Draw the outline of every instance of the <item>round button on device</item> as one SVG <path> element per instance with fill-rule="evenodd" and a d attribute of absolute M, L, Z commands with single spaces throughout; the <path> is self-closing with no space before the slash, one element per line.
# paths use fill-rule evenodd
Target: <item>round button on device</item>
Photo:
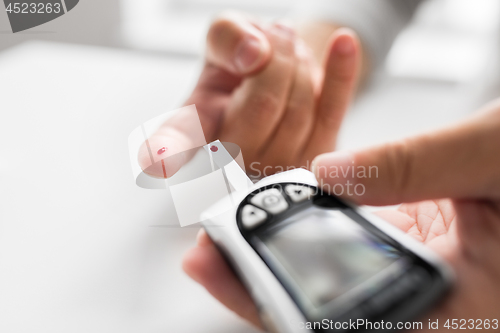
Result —
<path fill-rule="evenodd" d="M 262 202 L 265 207 L 270 207 L 274 206 L 278 204 L 280 200 L 277 196 L 273 195 L 269 195 L 265 197 L 264 198 Z"/>
<path fill-rule="evenodd" d="M 288 204 L 278 188 L 271 188 L 258 193 L 250 199 L 250 202 L 255 205 L 264 209 L 268 212 L 272 214 L 278 214 L 284 211 L 288 208 Z"/>

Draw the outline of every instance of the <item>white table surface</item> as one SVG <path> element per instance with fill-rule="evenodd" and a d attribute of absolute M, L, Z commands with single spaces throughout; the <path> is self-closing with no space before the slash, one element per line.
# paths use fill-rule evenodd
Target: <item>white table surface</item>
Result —
<path fill-rule="evenodd" d="M 197 228 L 177 228 L 170 198 L 162 191 L 146 190 L 136 187 L 130 170 L 127 142 L 129 132 L 146 120 L 180 106 L 194 84 L 199 70 L 198 62 L 176 58 L 165 58 L 124 51 L 58 44 L 33 42 L 0 53 L 0 332 L 65 332 L 215 332 L 256 332 L 252 328 L 213 300 L 206 291 L 188 278 L 180 269 L 181 255 L 194 244 Z M 446 124 L 464 116 L 477 104 L 462 86 L 381 78 L 376 87 L 364 94 L 351 112 L 341 133 L 340 144 L 343 148 L 357 147 L 397 138 Z M 171 227 L 151 227 L 162 224 Z"/>

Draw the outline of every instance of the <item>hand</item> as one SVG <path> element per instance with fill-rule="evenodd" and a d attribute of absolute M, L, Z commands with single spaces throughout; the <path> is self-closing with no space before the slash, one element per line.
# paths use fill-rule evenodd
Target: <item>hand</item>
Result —
<path fill-rule="evenodd" d="M 500 202 L 500 99 L 467 122 L 444 130 L 356 152 L 346 153 L 339 152 L 322 155 L 314 160 L 314 169 L 318 180 L 325 190 L 332 190 L 337 183 L 345 187 L 347 181 L 365 186 L 364 195 L 354 195 L 347 198 L 361 204 L 386 205 L 407 202 L 416 202 L 402 205 L 396 212 L 392 210 L 377 212 L 380 216 L 431 248 L 451 264 L 457 275 L 456 285 L 446 299 L 425 316 L 434 320 L 439 318 L 440 328 L 431 332 L 446 332 L 442 325 L 449 319 L 500 319 L 500 256 Z M 183 267 L 190 276 L 205 287 L 213 296 L 241 316 L 256 325 L 260 325 L 257 313 L 249 295 L 226 264 L 224 260 L 203 230 L 198 237 L 198 246 L 188 252 L 185 257 Z M 377 166 L 378 177 L 357 179 L 332 177 L 332 168 L 349 167 L 355 168 Z M 427 320 L 421 319 L 424 323 L 424 332 Z"/>
<path fill-rule="evenodd" d="M 388 205 L 404 202 L 417 202 L 403 205 L 396 211 L 379 212 L 385 219 L 430 247 L 452 265 L 457 275 L 457 283 L 451 295 L 428 316 L 439 319 L 442 324 L 448 319 L 500 319 L 500 258 L 495 254 L 500 252 L 500 99 L 490 104 L 468 121 L 444 130 L 356 152 L 327 154 L 317 157 L 314 163 L 316 176 L 323 187 L 332 189 L 337 184 L 345 185 L 349 180 L 353 185 L 362 184 L 366 192 L 359 196 L 353 191 L 349 199 L 361 204 Z M 370 166 L 378 167 L 378 177 L 366 178 L 353 178 L 351 172 L 348 178 L 332 178 L 330 170 L 334 167 L 340 169 L 349 166 L 357 171 Z"/>
<path fill-rule="evenodd" d="M 210 28 L 207 39 L 206 63 L 196 87 L 186 103 L 196 105 L 205 137 L 208 142 L 218 139 L 237 144 L 242 150 L 247 167 L 261 173 L 266 166 L 268 174 L 277 171 L 274 167 L 307 166 L 314 156 L 334 149 L 337 132 L 355 87 L 359 63 L 359 42 L 352 31 L 340 28 L 331 37 L 328 47 L 328 53 L 323 70 L 316 62 L 308 47 L 296 35 L 291 28 L 278 24 L 266 28 L 247 18 L 230 14 L 216 20 Z M 160 161 L 193 145 L 193 131 L 190 127 L 193 122 L 189 119 L 174 117 L 166 122 L 148 141 L 153 153 L 166 146 L 166 153 L 151 158 L 145 143 L 139 152 L 139 160 L 143 170 L 155 176 L 164 177 Z"/>

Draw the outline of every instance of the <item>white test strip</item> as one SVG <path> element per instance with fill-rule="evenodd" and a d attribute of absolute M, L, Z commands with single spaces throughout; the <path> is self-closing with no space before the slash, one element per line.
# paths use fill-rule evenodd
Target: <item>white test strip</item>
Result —
<path fill-rule="evenodd" d="M 230 193 L 236 191 L 245 191 L 249 189 L 253 184 L 252 182 L 245 172 L 238 164 L 226 149 L 222 143 L 218 139 L 206 145 L 205 148 L 210 155 L 212 161 L 222 170 L 225 177 L 228 183 Z"/>

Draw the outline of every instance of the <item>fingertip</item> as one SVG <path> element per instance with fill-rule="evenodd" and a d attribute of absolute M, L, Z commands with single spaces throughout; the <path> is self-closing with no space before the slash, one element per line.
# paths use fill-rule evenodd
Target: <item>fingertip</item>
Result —
<path fill-rule="evenodd" d="M 182 267 L 185 273 L 192 279 L 203 286 L 212 294 L 217 298 L 222 301 L 227 298 L 227 294 L 233 287 L 228 284 L 234 282 L 236 279 L 226 262 L 215 246 L 203 246 L 205 247 L 196 246 L 185 253 L 182 263 Z"/>
<path fill-rule="evenodd" d="M 201 229 L 200 229 L 196 237 L 196 241 L 198 246 L 203 247 L 211 245 L 213 245 L 213 243 L 212 241 L 205 230 L 203 228 Z"/>
<path fill-rule="evenodd" d="M 333 33 L 332 42 L 332 51 L 336 54 L 342 56 L 351 56 L 355 55 L 358 50 L 358 39 L 356 33 L 352 29 L 348 28 L 340 28 Z"/>
<path fill-rule="evenodd" d="M 157 156 L 161 148 L 158 149 L 158 152 L 154 152 L 149 139 L 148 138 L 141 146 L 138 153 L 138 162 L 140 167 L 142 171 L 148 175 L 159 178 L 164 178 L 164 174 L 162 165 Z"/>
<path fill-rule="evenodd" d="M 359 201 L 357 188 L 358 184 L 355 161 L 355 154 L 349 151 L 336 151 L 329 153 L 321 154 L 314 159 L 312 163 L 312 171 L 317 179 L 319 187 L 326 192 L 355 202 Z"/>
<path fill-rule="evenodd" d="M 326 153 L 319 155 L 313 160 L 311 168 L 319 183 L 335 183 L 342 181 L 351 180 L 351 173 L 346 171 L 354 167 L 354 156 L 352 152 L 348 151 L 336 151 L 334 152 Z"/>
<path fill-rule="evenodd" d="M 184 255 L 182 261 L 182 269 L 189 277 L 198 282 L 200 281 L 199 271 L 200 263 L 200 250 L 197 246 L 188 250 Z"/>
<path fill-rule="evenodd" d="M 183 165 L 185 165 L 188 157 L 184 154 L 178 154 L 186 149 L 182 148 L 189 146 L 189 145 L 183 137 L 178 135 L 174 135 L 174 130 L 170 130 L 171 135 L 165 135 L 158 132 L 143 142 L 138 153 L 138 162 L 141 169 L 147 175 L 157 178 L 167 178 L 171 177 L 179 171 Z"/>
<path fill-rule="evenodd" d="M 326 57 L 324 66 L 326 71 L 326 76 L 329 76 L 344 86 L 350 89 L 356 88 L 354 84 L 357 80 L 362 65 L 361 58 L 361 45 L 356 34 L 352 29 L 346 28 L 339 28 L 331 35 L 329 50 Z"/>
<path fill-rule="evenodd" d="M 189 250 L 184 256 L 182 266 L 185 273 L 195 281 L 205 287 L 209 293 L 230 309 L 256 326 L 261 328 L 258 312 L 248 292 L 234 274 L 218 251 L 213 245 L 206 247 L 196 247 Z"/>

